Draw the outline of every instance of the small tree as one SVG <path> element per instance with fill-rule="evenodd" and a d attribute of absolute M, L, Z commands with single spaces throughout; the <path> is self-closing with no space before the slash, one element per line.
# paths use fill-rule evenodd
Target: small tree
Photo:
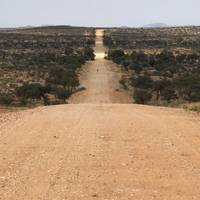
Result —
<path fill-rule="evenodd" d="M 171 81 L 166 79 L 161 79 L 163 80 L 158 80 L 153 82 L 153 91 L 156 92 L 156 100 L 159 100 L 161 92 L 167 87 L 169 87 L 173 84 L 172 83 Z"/>
<path fill-rule="evenodd" d="M 47 80 L 47 83 L 51 83 L 62 86 L 71 93 L 72 93 L 74 89 L 80 85 L 77 72 L 73 70 L 68 69 L 68 70 L 62 67 L 55 67 L 57 68 L 52 68 L 52 69 L 49 74 L 49 76 Z"/>
<path fill-rule="evenodd" d="M 45 103 L 45 106 L 48 101 L 48 99 L 46 95 L 45 94 L 45 88 L 41 85 L 38 83 L 31 83 L 29 84 L 27 83 L 22 86 L 18 88 L 17 89 L 17 96 L 21 97 L 25 100 L 32 99 L 38 99 L 38 100 L 42 98 L 44 101 L 44 105 Z"/>
<path fill-rule="evenodd" d="M 132 79 L 132 86 L 136 88 L 145 89 L 152 89 L 153 85 L 153 79 L 152 81 L 151 77 L 144 75 L 146 76 L 140 76 L 136 78 Z"/>
<path fill-rule="evenodd" d="M 65 54 L 68 56 L 72 55 L 74 51 L 73 48 L 69 47 L 66 47 L 65 50 Z"/>
<path fill-rule="evenodd" d="M 114 47 L 114 43 L 113 39 L 109 36 L 104 36 L 103 41 L 104 45 L 110 48 Z"/>
<path fill-rule="evenodd" d="M 166 50 L 164 50 L 159 54 L 157 55 L 157 59 L 159 63 L 166 63 L 164 64 L 168 63 L 166 64 L 173 63 L 175 62 L 175 57 L 172 51 L 169 51 L 165 49 Z"/>
<path fill-rule="evenodd" d="M 95 60 L 95 56 L 94 51 L 93 49 L 89 47 L 85 47 L 84 52 L 84 56 L 86 60 Z"/>
<path fill-rule="evenodd" d="M 151 92 L 149 91 L 148 90 L 135 88 L 134 93 L 134 98 L 136 103 L 140 104 L 144 104 L 151 100 L 152 96 Z"/>
<path fill-rule="evenodd" d="M 162 99 L 168 101 L 166 102 L 170 103 L 170 101 L 176 99 L 177 97 L 176 93 L 175 92 L 174 88 L 170 87 L 168 87 L 164 88 L 161 92 L 161 95 Z"/>
<path fill-rule="evenodd" d="M 116 50 L 109 51 L 108 56 L 108 57 L 114 61 L 114 62 L 118 64 L 122 64 L 124 61 L 126 56 L 123 50 L 118 50 L 120 49 Z"/>
<path fill-rule="evenodd" d="M 0 94 L 0 104 L 7 105 L 8 105 L 12 104 L 13 100 L 12 96 L 7 94 Z"/>
<path fill-rule="evenodd" d="M 134 70 L 135 72 L 139 74 L 142 70 L 143 69 L 140 63 L 136 62 L 131 62 L 130 67 L 130 69 Z"/>
<path fill-rule="evenodd" d="M 179 94 L 183 99 L 193 102 L 191 101 L 200 101 L 200 75 L 196 73 L 197 74 L 185 74 L 179 77 L 174 81 Z"/>
<path fill-rule="evenodd" d="M 66 100 L 70 97 L 70 92 L 67 90 L 61 87 L 56 87 L 54 90 L 55 95 L 60 99 L 62 99 L 66 104 Z"/>

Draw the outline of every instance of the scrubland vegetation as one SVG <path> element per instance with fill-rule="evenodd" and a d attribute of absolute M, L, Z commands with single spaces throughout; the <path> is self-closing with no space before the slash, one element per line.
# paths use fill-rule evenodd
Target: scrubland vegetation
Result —
<path fill-rule="evenodd" d="M 127 88 L 131 89 L 133 92 L 134 102 L 142 104 L 165 105 L 176 105 L 200 101 L 200 38 L 199 40 L 200 32 L 200 27 L 179 27 L 177 28 L 140 29 L 110 29 L 105 32 L 104 40 L 104 44 L 109 47 L 108 58 L 120 65 L 127 75 L 120 82 Z"/>
<path fill-rule="evenodd" d="M 41 104 L 43 101 L 44 105 L 65 103 L 71 94 L 76 91 L 80 84 L 78 76 L 79 70 L 86 61 L 95 59 L 93 48 L 95 41 L 95 30 L 91 28 L 79 28 L 63 26 L 59 26 L 55 27 L 45 27 L 25 29 L 19 29 L 3 31 L 0 32 L 0 104 L 17 106 L 31 104 Z"/>

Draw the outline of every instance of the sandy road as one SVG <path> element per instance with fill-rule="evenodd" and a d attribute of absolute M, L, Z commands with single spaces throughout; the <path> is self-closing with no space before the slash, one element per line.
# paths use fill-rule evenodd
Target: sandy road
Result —
<path fill-rule="evenodd" d="M 101 57 L 99 61 L 92 63 L 99 66 L 100 61 L 105 64 L 102 68 L 109 73 L 100 75 L 91 69 L 93 65 L 87 65 L 88 77 L 82 78 L 88 90 L 74 96 L 71 101 L 76 104 L 37 108 L 19 112 L 0 115 L 0 199 L 5 200 L 91 200 L 95 199 L 104 200 L 149 200 L 153 199 L 160 200 L 200 200 L 200 118 L 198 114 L 190 113 L 180 109 L 165 108 L 127 104 L 121 104 L 130 100 L 127 94 L 115 91 L 117 84 L 108 90 L 105 86 L 114 82 L 110 70 L 115 68 L 108 68 Z M 96 76 L 96 80 L 89 76 L 90 73 Z M 94 89 L 94 84 L 97 88 L 98 94 Z M 83 104 L 79 104 L 81 99 L 83 97 Z M 99 80 L 104 76 L 103 83 Z M 113 101 L 118 97 L 119 102 Z M 102 91 L 100 85 L 104 88 Z"/>
<path fill-rule="evenodd" d="M 104 59 L 106 50 L 103 44 L 103 30 L 98 30 L 96 34 L 96 44 L 95 48 L 96 60 L 87 63 L 82 69 L 80 79 L 82 85 L 86 87 L 86 91 L 80 92 L 75 95 L 70 99 L 70 103 L 80 104 L 85 104 L 110 103 L 112 104 L 117 103 L 124 104 L 132 102 L 132 97 L 125 91 L 120 87 L 119 81 L 122 75 L 119 68 L 115 64 L 110 61 Z"/>

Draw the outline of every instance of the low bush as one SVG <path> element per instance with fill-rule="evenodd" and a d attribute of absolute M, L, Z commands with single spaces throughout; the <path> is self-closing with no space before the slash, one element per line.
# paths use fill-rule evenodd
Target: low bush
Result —
<path fill-rule="evenodd" d="M 5 105 L 11 105 L 14 100 L 13 99 L 11 95 L 5 94 L 0 94 L 0 104 Z"/>
<path fill-rule="evenodd" d="M 143 89 L 152 89 L 153 85 L 153 80 L 151 79 L 152 78 L 146 75 L 143 76 L 139 76 L 135 78 L 133 78 L 131 79 L 132 85 L 133 87 Z"/>
<path fill-rule="evenodd" d="M 85 47 L 84 50 L 84 58 L 87 60 L 95 60 L 95 56 L 94 51 L 93 49 L 89 47 Z"/>
<path fill-rule="evenodd" d="M 55 88 L 54 89 L 54 93 L 56 97 L 57 95 L 57 98 L 63 100 L 64 103 L 66 103 L 66 101 L 70 96 L 71 95 L 70 91 L 67 90 L 61 87 L 57 87 Z"/>
<path fill-rule="evenodd" d="M 133 94 L 135 102 L 135 103 L 140 104 L 145 104 L 149 101 L 150 101 L 152 97 L 152 93 L 150 91 L 143 89 L 135 88 L 134 91 L 134 96 Z"/>
<path fill-rule="evenodd" d="M 25 103 L 27 100 L 39 100 L 43 99 L 45 105 L 48 104 L 48 99 L 46 95 L 45 96 L 46 92 L 46 88 L 40 84 L 38 83 L 26 83 L 22 86 L 17 88 L 16 94 L 17 96 L 22 98 L 22 100 L 21 101 Z"/>

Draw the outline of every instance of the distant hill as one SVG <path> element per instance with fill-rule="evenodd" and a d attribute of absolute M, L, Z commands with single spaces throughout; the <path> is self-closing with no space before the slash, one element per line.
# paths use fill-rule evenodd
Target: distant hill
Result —
<path fill-rule="evenodd" d="M 21 30 L 26 29 L 30 29 L 34 27 L 32 26 L 23 26 L 21 27 L 14 27 L 4 28 L 0 28 L 0 31 L 5 31 L 18 30 L 18 29 Z"/>
<path fill-rule="evenodd" d="M 164 23 L 154 23 L 152 24 L 145 25 L 142 27 L 147 28 L 161 28 L 168 27 L 170 26 Z"/>

